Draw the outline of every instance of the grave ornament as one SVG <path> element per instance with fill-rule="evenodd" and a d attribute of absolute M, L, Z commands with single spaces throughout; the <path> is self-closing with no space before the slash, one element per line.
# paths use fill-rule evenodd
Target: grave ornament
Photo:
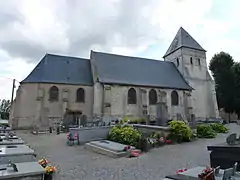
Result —
<path fill-rule="evenodd" d="M 231 134 L 226 138 L 226 140 L 227 144 L 230 145 L 234 145 L 239 144 L 239 141 L 237 141 L 237 134 L 235 133 Z"/>

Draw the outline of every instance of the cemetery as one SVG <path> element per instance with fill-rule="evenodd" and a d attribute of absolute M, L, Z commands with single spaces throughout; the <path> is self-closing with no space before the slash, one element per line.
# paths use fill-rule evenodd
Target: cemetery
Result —
<path fill-rule="evenodd" d="M 53 166 L 47 165 L 43 166 L 42 164 L 38 162 L 35 151 L 28 146 L 27 146 L 23 140 L 16 135 L 17 134 L 10 129 L 7 129 L 1 128 L 0 143 L 0 179 L 9 180 L 49 180 L 53 179 L 53 174 L 55 170 Z M 49 168 L 53 168 L 53 170 L 48 171 Z"/>
<path fill-rule="evenodd" d="M 188 146 L 184 153 L 195 152 L 190 150 L 192 148 L 191 144 L 198 144 L 198 141 L 202 142 L 205 139 L 215 140 L 219 135 L 225 137 L 230 130 L 219 122 L 214 121 L 210 123 L 201 123 L 197 124 L 193 127 L 188 123 L 181 120 L 173 120 L 166 126 L 151 125 L 144 123 L 133 123 L 133 121 L 120 120 L 113 123 L 104 123 L 94 122 L 80 126 L 70 127 L 67 133 L 49 133 L 41 134 L 37 133 L 32 136 L 39 137 L 65 137 L 65 144 L 61 139 L 54 152 L 63 154 L 54 159 L 54 163 L 63 164 L 66 160 L 60 161 L 59 157 L 73 157 L 73 161 L 78 155 L 71 156 L 71 152 L 77 153 L 79 151 L 79 156 L 91 158 L 96 157 L 102 159 L 110 158 L 108 161 L 119 163 L 118 159 L 126 159 L 130 158 L 134 159 L 139 160 L 146 158 L 146 156 L 151 157 L 154 153 L 157 158 L 165 157 L 171 158 L 171 152 L 178 147 L 179 148 L 178 144 L 182 144 L 181 148 Z M 229 134 L 225 139 L 218 142 L 213 141 L 207 144 L 203 144 L 205 155 L 199 159 L 197 154 L 188 159 L 196 158 L 200 160 L 196 161 L 194 165 L 189 165 L 181 169 L 181 165 L 171 168 L 175 163 L 173 158 L 171 163 L 168 159 L 162 162 L 169 161 L 169 168 L 164 174 L 165 180 L 173 179 L 177 180 L 192 179 L 227 179 L 231 178 L 238 179 L 238 173 L 240 160 L 239 155 L 240 141 L 236 133 Z M 2 139 L 0 143 L 0 156 L 2 160 L 2 165 L 7 164 L 8 160 L 12 161 L 18 166 L 22 166 L 21 163 L 37 162 L 34 151 L 25 145 L 23 140 L 19 138 L 17 140 L 17 135 L 14 134 L 8 137 L 0 136 Z M 37 164 L 44 170 L 41 175 L 48 179 L 53 178 L 56 170 L 53 166 L 49 165 L 46 159 L 41 159 Z M 158 165 L 154 158 L 149 160 L 145 159 L 143 163 L 148 163 L 149 169 L 153 164 Z M 75 161 L 66 168 L 74 168 Z M 51 146 L 55 140 L 53 138 L 47 146 Z M 209 159 L 201 164 L 201 159 Z M 166 153 L 162 153 L 155 154 L 158 150 Z M 92 161 L 95 164 L 101 161 Z M 68 150 L 63 151 L 65 146 Z M 47 152 L 44 147 L 43 153 Z M 164 177 L 159 174 L 157 177 Z M 55 157 L 51 153 L 50 157 Z M 189 153 L 190 156 L 195 153 Z M 18 152 L 16 156 L 14 152 Z M 66 176 L 62 174 L 60 176 Z M 28 139 L 26 135 L 25 138 Z"/>
<path fill-rule="evenodd" d="M 215 138 L 218 133 L 227 133 L 228 129 L 220 123 L 213 122 L 211 123 L 200 123 L 195 128 L 191 128 L 185 121 L 171 121 L 168 126 L 160 126 L 148 125 L 141 123 L 140 124 L 128 123 L 120 121 L 114 125 L 94 127 L 89 127 L 69 128 L 69 132 L 67 135 L 67 145 L 84 145 L 85 149 L 90 151 L 108 156 L 113 158 L 130 157 L 138 157 L 141 153 L 146 152 L 153 148 L 161 147 L 165 145 L 178 143 L 195 141 L 198 138 Z M 192 179 L 228 179 L 231 177 L 240 179 L 240 174 L 238 178 L 238 174 L 240 159 L 239 153 L 240 151 L 240 139 L 238 138 L 236 133 L 235 133 L 228 136 L 225 142 L 215 145 L 210 145 L 206 148 L 211 151 L 210 160 L 211 168 L 207 166 L 199 166 L 188 169 L 183 169 L 176 172 L 176 174 L 166 176 L 164 179 L 173 179 L 177 180 Z"/>
<path fill-rule="evenodd" d="M 86 126 L 70 128 L 67 134 L 67 145 L 85 145 L 86 149 L 113 157 L 118 157 L 127 156 L 131 155 L 131 151 L 137 151 L 136 156 L 140 156 L 140 152 L 146 152 L 153 148 L 159 147 L 170 144 L 195 141 L 198 138 L 213 138 L 219 133 L 226 133 L 227 129 L 220 123 L 212 122 L 214 123 L 202 123 L 198 125 L 195 128 L 191 128 L 186 122 L 178 120 L 179 121 L 171 121 L 168 126 L 163 126 L 144 124 L 142 119 L 138 120 L 138 121 L 122 119 L 121 121 L 118 121 L 114 124 L 108 123 L 108 125 L 95 126 Z M 128 146 L 132 147 L 126 151 L 125 150 Z"/>

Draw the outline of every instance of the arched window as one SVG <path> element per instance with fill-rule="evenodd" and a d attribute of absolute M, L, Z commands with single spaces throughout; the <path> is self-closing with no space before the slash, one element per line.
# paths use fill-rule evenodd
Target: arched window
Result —
<path fill-rule="evenodd" d="M 193 64 L 193 61 L 191 56 L 190 59 L 190 64 Z"/>
<path fill-rule="evenodd" d="M 174 106 L 178 106 L 179 104 L 179 98 L 178 93 L 174 90 L 173 92 L 172 90 L 171 97 L 171 105 Z"/>
<path fill-rule="evenodd" d="M 176 62 L 177 60 L 177 68 L 179 65 L 179 59 L 177 58 Z"/>
<path fill-rule="evenodd" d="M 58 101 L 59 97 L 59 91 L 57 87 L 56 86 L 52 86 L 49 90 L 49 101 Z"/>
<path fill-rule="evenodd" d="M 157 102 L 157 94 L 156 90 L 152 89 L 149 91 L 149 104 L 152 105 L 156 104 Z"/>
<path fill-rule="evenodd" d="M 198 65 L 201 66 L 201 62 L 199 58 L 198 59 Z"/>
<path fill-rule="evenodd" d="M 76 102 L 85 102 L 85 92 L 83 88 L 79 88 L 76 93 Z"/>
<path fill-rule="evenodd" d="M 134 88 L 130 88 L 128 92 L 128 104 L 136 104 L 137 103 L 137 99 L 136 90 Z"/>

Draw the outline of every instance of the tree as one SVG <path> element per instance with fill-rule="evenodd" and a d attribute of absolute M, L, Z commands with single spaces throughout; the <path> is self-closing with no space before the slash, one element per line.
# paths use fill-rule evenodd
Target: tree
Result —
<path fill-rule="evenodd" d="M 9 119 L 10 107 L 11 103 L 10 100 L 9 100 L 4 99 L 0 100 L 0 117 L 3 119 Z"/>
<path fill-rule="evenodd" d="M 234 102 L 235 111 L 238 116 L 238 119 L 240 119 L 240 63 L 236 62 L 233 67 L 234 77 L 235 90 L 234 95 L 235 95 Z"/>
<path fill-rule="evenodd" d="M 227 53 L 223 52 L 214 55 L 210 62 L 209 68 L 211 71 L 215 81 L 217 98 L 219 108 L 224 108 L 225 112 L 229 113 L 233 113 L 235 110 L 235 105 L 234 101 L 235 95 L 235 77 L 234 73 L 235 71 L 233 67 L 234 67 L 234 61 L 231 55 Z"/>

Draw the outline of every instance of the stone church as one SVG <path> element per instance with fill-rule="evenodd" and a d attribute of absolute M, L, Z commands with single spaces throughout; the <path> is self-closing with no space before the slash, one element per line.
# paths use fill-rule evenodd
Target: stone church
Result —
<path fill-rule="evenodd" d="M 52 126 L 52 123 L 62 119 L 69 114 L 73 115 L 72 117 L 84 116 L 88 121 L 101 118 L 120 118 L 124 116 L 141 117 L 147 116 L 154 120 L 163 117 L 167 119 L 183 119 L 188 120 L 192 117 L 201 118 L 214 118 L 219 116 L 214 83 L 208 71 L 206 59 L 206 51 L 181 27 L 177 33 L 166 53 L 163 57 L 165 61 L 136 57 L 132 57 L 107 53 L 91 51 L 89 59 L 74 57 L 46 54 L 32 71 L 21 83 L 17 91 L 16 97 L 11 108 L 10 117 L 10 123 L 13 128 L 29 128 L 37 126 Z"/>

